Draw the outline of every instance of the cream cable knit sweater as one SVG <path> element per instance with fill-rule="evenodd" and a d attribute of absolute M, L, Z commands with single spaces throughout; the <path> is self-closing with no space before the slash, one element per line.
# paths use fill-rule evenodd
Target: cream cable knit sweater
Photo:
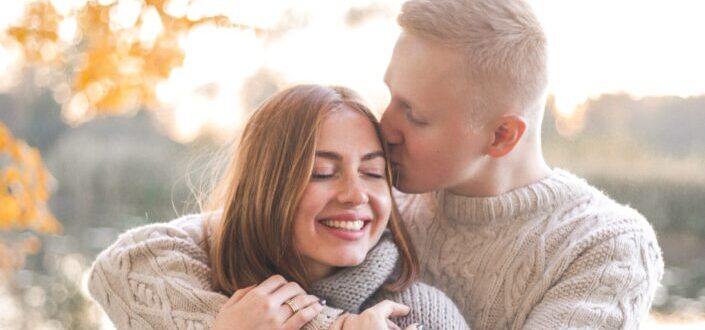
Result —
<path fill-rule="evenodd" d="M 197 238 L 209 237 L 202 232 L 204 216 L 194 215 L 175 220 L 169 223 L 148 225 L 129 231 L 121 236 L 116 243 L 99 255 L 93 267 L 89 281 L 89 289 L 94 298 L 101 304 L 118 329 L 209 329 L 227 297 L 211 291 L 209 270 L 205 253 L 205 240 Z M 346 269 L 313 284 L 311 293 L 327 300 L 329 305 L 340 309 L 328 307 L 303 329 L 327 329 L 343 311 L 357 313 L 385 299 L 396 301 L 411 307 L 409 315 L 393 320 L 403 328 L 413 323 L 423 324 L 430 329 L 469 329 L 458 309 L 443 293 L 432 287 L 418 282 L 402 292 L 388 292 L 382 289 L 383 284 L 393 276 L 399 255 L 390 235 L 386 233 L 360 266 Z"/>
<path fill-rule="evenodd" d="M 584 181 L 565 171 L 556 169 L 547 179 L 499 196 L 487 198 L 467 198 L 443 192 L 430 194 L 399 196 L 401 212 L 408 225 L 422 258 L 423 280 L 446 292 L 457 304 L 473 329 L 636 329 L 647 314 L 663 272 L 663 261 L 654 231 L 642 215 L 628 207 L 618 204 Z"/>
<path fill-rule="evenodd" d="M 663 271 L 663 260 L 652 228 L 637 211 L 616 203 L 580 179 L 558 168 L 547 179 L 499 196 L 488 198 L 466 198 L 442 192 L 422 195 L 398 195 L 398 201 L 422 258 L 425 280 L 441 289 L 451 297 L 474 329 L 565 329 L 572 328 L 635 329 L 647 313 Z M 143 237 L 122 238 L 97 259 L 89 284 L 94 296 L 105 306 L 109 303 L 108 313 L 117 324 L 128 324 L 124 315 L 140 316 L 132 324 L 167 324 L 165 318 L 183 323 L 185 319 L 211 322 L 226 297 L 210 291 L 209 272 L 200 227 L 187 225 L 188 220 L 165 225 Z M 157 283 L 160 300 L 169 304 L 159 308 L 150 307 L 154 317 L 138 311 L 145 305 L 136 301 L 146 289 L 138 283 Z M 139 271 L 127 276 L 125 249 L 134 250 L 142 246 L 137 262 Z M 125 298 L 125 289 L 129 287 L 135 294 Z M 107 272 L 103 269 L 119 269 Z"/>

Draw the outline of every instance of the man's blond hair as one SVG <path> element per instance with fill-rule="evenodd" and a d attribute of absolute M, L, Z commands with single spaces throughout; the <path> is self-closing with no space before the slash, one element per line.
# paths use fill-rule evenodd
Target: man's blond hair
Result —
<path fill-rule="evenodd" d="M 486 119 L 493 107 L 502 106 L 509 106 L 530 117 L 540 116 L 544 105 L 547 82 L 547 50 L 545 34 L 530 5 L 524 0 L 408 0 L 403 5 L 397 21 L 406 33 L 429 39 L 459 50 L 465 55 L 469 81 L 477 91 L 478 99 L 473 101 L 472 117 L 476 120 Z"/>

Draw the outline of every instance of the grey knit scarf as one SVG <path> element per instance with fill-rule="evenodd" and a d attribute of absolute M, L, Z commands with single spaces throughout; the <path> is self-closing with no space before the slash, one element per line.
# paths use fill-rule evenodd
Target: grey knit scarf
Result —
<path fill-rule="evenodd" d="M 368 254 L 361 265 L 354 267 L 349 267 L 341 269 L 332 275 L 313 284 L 311 292 L 322 299 L 326 299 L 328 305 L 352 313 L 358 313 L 366 307 L 366 303 L 390 278 L 394 274 L 396 265 L 399 258 L 399 253 L 389 231 L 385 231 L 378 243 Z"/>

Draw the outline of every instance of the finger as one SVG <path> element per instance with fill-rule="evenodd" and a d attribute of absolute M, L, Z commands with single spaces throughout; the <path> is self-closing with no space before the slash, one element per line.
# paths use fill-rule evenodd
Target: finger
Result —
<path fill-rule="evenodd" d="M 323 308 L 323 306 L 316 302 L 313 302 L 300 310 L 285 321 L 283 325 L 283 329 L 288 330 L 296 330 L 301 329 L 304 325 L 312 320 L 320 313 Z"/>
<path fill-rule="evenodd" d="M 258 285 L 255 289 L 261 293 L 266 294 L 270 294 L 275 291 L 282 286 L 289 282 L 280 275 L 273 275 Z"/>
<path fill-rule="evenodd" d="M 347 318 L 350 314 L 346 313 L 338 317 L 334 322 L 329 328 L 329 330 L 342 330 L 344 326 L 345 322 Z"/>
<path fill-rule="evenodd" d="M 388 330 L 401 330 L 401 328 L 393 322 L 390 320 L 388 319 L 386 320 L 387 324 Z"/>
<path fill-rule="evenodd" d="M 300 295 L 306 295 L 306 292 L 302 289 L 298 283 L 294 282 L 289 282 L 276 289 L 272 294 L 272 299 L 282 305 L 284 302 L 294 298 Z"/>
<path fill-rule="evenodd" d="M 287 303 L 289 300 L 281 304 L 281 310 L 280 314 L 282 322 L 296 315 L 297 313 L 313 304 L 317 304 L 320 300 L 316 296 L 303 294 L 290 299 L 292 303 L 293 307 Z M 296 308 L 296 311 L 293 309 Z"/>
<path fill-rule="evenodd" d="M 419 324 L 415 323 L 414 323 L 405 328 L 404 330 L 422 330 L 423 328 L 423 326 L 416 326 Z"/>
<path fill-rule="evenodd" d="M 252 285 L 238 290 L 227 300 L 223 307 L 224 308 L 225 308 L 238 302 L 249 292 L 256 287 L 256 285 Z"/>
<path fill-rule="evenodd" d="M 386 318 L 403 316 L 408 314 L 410 310 L 408 306 L 401 304 L 389 300 L 385 300 L 381 302 L 370 308 L 363 313 L 371 312 L 372 313 L 378 314 Z"/>
<path fill-rule="evenodd" d="M 319 298 L 313 295 L 308 295 L 304 294 L 295 297 L 290 300 L 295 304 L 295 306 L 300 310 L 314 304 L 318 303 L 320 306 Z M 284 308 L 292 314 L 292 309 L 286 302 L 282 304 L 283 309 Z"/>

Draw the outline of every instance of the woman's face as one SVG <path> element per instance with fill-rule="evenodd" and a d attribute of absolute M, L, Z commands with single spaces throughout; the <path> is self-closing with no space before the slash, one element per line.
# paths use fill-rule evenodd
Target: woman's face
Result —
<path fill-rule="evenodd" d="M 358 266 L 364 259 L 368 252 L 378 241 L 389 220 L 391 205 L 390 191 L 386 177 L 386 163 L 381 144 L 369 119 L 361 113 L 345 105 L 325 115 L 317 136 L 316 154 L 312 174 L 296 212 L 294 227 L 294 246 L 303 257 L 305 265 L 313 282 L 330 274 L 334 267 Z"/>

